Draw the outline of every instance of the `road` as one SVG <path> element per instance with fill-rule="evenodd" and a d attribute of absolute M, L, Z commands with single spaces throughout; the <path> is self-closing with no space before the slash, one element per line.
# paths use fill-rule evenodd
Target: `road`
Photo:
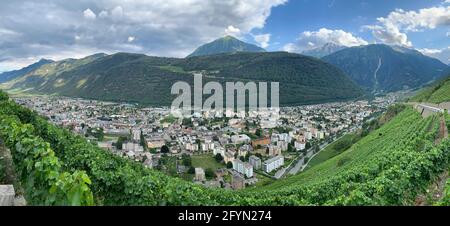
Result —
<path fill-rule="evenodd" d="M 314 153 L 313 149 L 309 149 L 307 152 L 306 156 L 305 156 L 298 160 L 298 161 L 295 166 L 291 169 L 289 170 L 289 174 L 294 175 L 304 170 L 308 165 L 311 160 L 318 154 L 329 146 L 349 133 L 350 133 L 356 130 L 356 128 L 352 128 L 346 133 L 338 138 L 333 140 L 333 142 L 329 143 L 325 143 L 320 145 L 320 151 L 314 154 Z M 305 157 L 308 157 L 308 162 L 304 163 Z"/>

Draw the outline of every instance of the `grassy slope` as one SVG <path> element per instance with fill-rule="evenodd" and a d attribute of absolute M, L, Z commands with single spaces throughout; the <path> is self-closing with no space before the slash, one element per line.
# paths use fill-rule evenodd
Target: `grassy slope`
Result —
<path fill-rule="evenodd" d="M 345 150 L 340 151 L 336 151 L 335 146 L 337 143 L 337 142 L 345 140 L 352 140 L 354 135 L 352 134 L 346 134 L 338 140 L 328 146 L 318 154 L 312 159 L 311 160 L 306 168 L 307 169 L 309 169 L 321 163 L 338 155 L 345 151 Z"/>
<path fill-rule="evenodd" d="M 262 188 L 262 190 L 287 188 L 288 186 L 303 185 L 312 185 L 328 179 L 341 173 L 352 169 L 357 166 L 368 165 L 372 159 L 376 158 L 381 154 L 394 148 L 403 139 L 407 139 L 418 132 L 417 127 L 422 128 L 427 127 L 431 122 L 432 118 L 422 119 L 420 115 L 412 109 L 408 108 L 384 126 L 370 134 L 355 144 L 348 150 L 343 153 L 320 164 L 302 173 L 274 183 Z"/>
<path fill-rule="evenodd" d="M 430 87 L 426 88 L 420 92 L 415 97 L 411 98 L 411 101 L 418 102 L 422 102 L 439 103 L 446 102 L 450 101 L 450 77 L 447 77 L 449 78 L 440 81 L 436 84 Z"/>

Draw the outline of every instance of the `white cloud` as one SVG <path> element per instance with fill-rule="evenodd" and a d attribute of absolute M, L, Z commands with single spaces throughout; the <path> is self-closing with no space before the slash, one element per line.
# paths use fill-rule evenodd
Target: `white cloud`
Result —
<path fill-rule="evenodd" d="M 430 49 L 426 48 L 422 49 L 418 49 L 419 51 L 425 55 L 438 59 L 444 63 L 449 64 L 450 64 L 450 45 L 449 47 L 441 49 Z"/>
<path fill-rule="evenodd" d="M 411 47 L 412 43 L 408 41 L 407 32 L 416 32 L 428 29 L 434 29 L 440 26 L 446 26 L 450 25 L 450 6 L 447 7 L 443 6 L 426 8 L 415 11 L 405 11 L 401 9 L 397 9 L 389 14 L 386 18 L 382 17 L 377 19 L 378 23 L 377 25 L 371 25 L 363 27 L 371 30 L 375 38 L 387 44 L 400 45 Z"/>
<path fill-rule="evenodd" d="M 288 0 L 231 0 L 227 1 L 219 0 L 151 0 L 91 0 L 62 2 L 58 0 L 28 0 L 26 1 L 3 1 L 0 10 L 0 26 L 22 35 L 15 37 L 1 35 L 0 41 L 0 62 L 13 59 L 26 59 L 30 57 L 40 58 L 44 56 L 57 57 L 62 49 L 75 53 L 92 54 L 98 52 L 136 52 L 160 56 L 183 57 L 187 55 L 200 45 L 225 35 L 230 32 L 242 36 L 250 34 L 253 29 L 260 29 L 264 27 L 266 20 L 270 15 L 272 8 L 284 4 Z M 128 39 L 131 33 L 136 38 L 130 43 Z M 33 44 L 35 48 L 27 48 Z"/>
<path fill-rule="evenodd" d="M 282 47 L 282 51 L 291 52 L 299 52 L 299 49 L 297 45 L 293 43 L 288 43 L 286 44 Z"/>
<path fill-rule="evenodd" d="M 240 29 L 235 27 L 231 25 L 229 25 L 225 30 L 225 34 L 227 35 L 236 36 L 240 36 L 241 31 L 240 30 Z"/>
<path fill-rule="evenodd" d="M 135 37 L 133 36 L 129 36 L 128 38 L 128 42 L 133 42 L 135 39 Z"/>
<path fill-rule="evenodd" d="M 291 43 L 287 44 L 282 48 L 286 51 L 293 52 L 299 52 L 312 49 L 318 47 L 325 45 L 323 44 L 331 43 L 342 46 L 350 47 L 355 46 L 366 45 L 369 43 L 361 38 L 355 36 L 351 33 L 341 30 L 331 30 L 326 28 L 322 28 L 317 31 L 306 31 L 301 33 L 295 44 Z"/>
<path fill-rule="evenodd" d="M 101 18 L 106 18 L 108 16 L 108 12 L 104 10 L 103 10 L 99 13 L 98 17 Z"/>
<path fill-rule="evenodd" d="M 92 10 L 88 8 L 89 9 L 84 10 L 83 13 L 84 18 L 92 20 L 96 19 L 96 15 Z"/>
<path fill-rule="evenodd" d="M 270 40 L 271 36 L 271 34 L 261 34 L 257 35 L 252 35 L 255 41 L 255 42 L 259 43 L 259 45 L 263 48 L 267 48 L 269 45 Z"/>

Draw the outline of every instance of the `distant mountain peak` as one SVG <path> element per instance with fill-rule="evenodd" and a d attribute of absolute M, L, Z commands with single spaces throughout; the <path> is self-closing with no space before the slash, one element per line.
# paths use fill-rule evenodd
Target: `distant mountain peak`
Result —
<path fill-rule="evenodd" d="M 326 43 L 322 46 L 308 50 L 302 52 L 303 55 L 312 56 L 312 57 L 321 58 L 346 48 L 348 47 L 342 46 L 331 42 L 327 42 L 329 43 Z"/>
<path fill-rule="evenodd" d="M 191 54 L 187 57 L 204 56 L 211 55 L 227 53 L 246 52 L 265 52 L 266 50 L 255 45 L 244 42 L 232 36 L 229 35 L 222 37 L 211 42 L 203 45 L 199 47 Z"/>
<path fill-rule="evenodd" d="M 420 87 L 443 76 L 442 72 L 449 67 L 438 60 L 424 55 L 414 49 L 404 47 L 381 44 L 372 44 L 364 46 L 352 47 L 342 50 L 322 58 L 321 59 L 338 67 L 352 78 L 358 84 L 366 89 L 376 92 L 390 92 Z"/>

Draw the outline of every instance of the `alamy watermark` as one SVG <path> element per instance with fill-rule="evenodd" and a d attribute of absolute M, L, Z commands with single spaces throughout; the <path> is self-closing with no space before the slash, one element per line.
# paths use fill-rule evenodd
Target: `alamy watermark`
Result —
<path fill-rule="evenodd" d="M 193 114 L 209 113 L 213 113 L 218 116 L 234 117 L 236 115 L 244 117 L 249 114 L 265 114 L 269 113 L 276 116 L 279 112 L 279 82 L 270 82 L 270 107 L 268 96 L 268 83 L 264 82 L 225 82 L 225 95 L 223 85 L 218 82 L 209 82 L 203 85 L 203 78 L 202 74 L 196 73 L 194 76 L 194 85 L 193 89 L 189 83 L 180 81 L 172 85 L 171 94 L 178 95 L 173 101 L 171 107 L 171 114 L 177 117 L 189 117 Z M 209 97 L 204 100 L 205 95 Z"/>

